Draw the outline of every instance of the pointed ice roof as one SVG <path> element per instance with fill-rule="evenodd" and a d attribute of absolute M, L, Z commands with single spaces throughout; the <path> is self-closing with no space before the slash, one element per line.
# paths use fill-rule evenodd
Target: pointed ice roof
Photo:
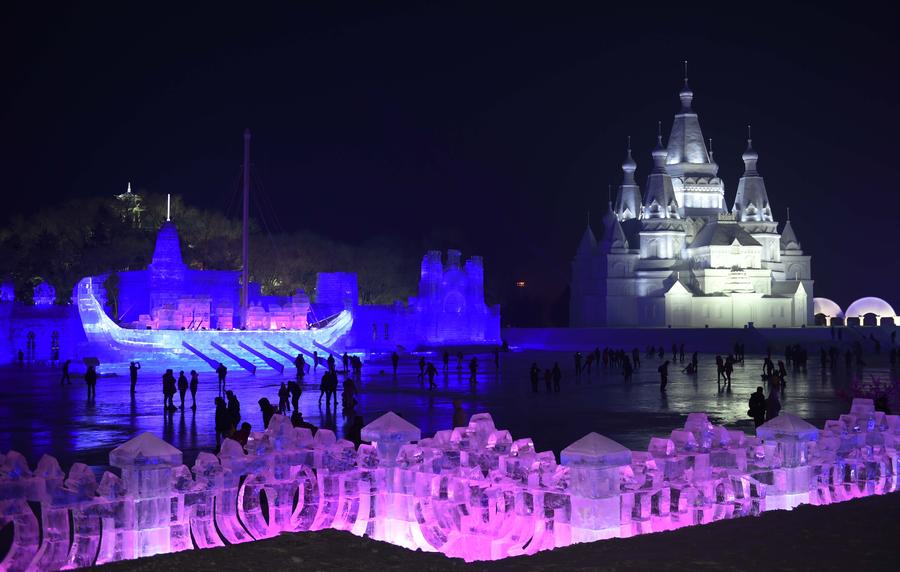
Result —
<path fill-rule="evenodd" d="M 717 173 L 717 166 L 711 161 L 699 123 L 698 115 L 692 108 L 693 93 L 685 76 L 683 89 L 678 93 L 682 108 L 675 116 L 668 142 L 666 162 L 673 176 L 693 176 L 714 177 Z"/>
<path fill-rule="evenodd" d="M 630 465 L 632 457 L 631 451 L 622 445 L 610 439 L 595 432 L 591 432 L 562 450 L 560 457 L 562 465 L 595 468 L 610 468 Z"/>
<path fill-rule="evenodd" d="M 703 226 L 701 230 L 698 232 L 690 246 L 691 250 L 707 246 L 726 246 L 733 245 L 736 241 L 739 246 L 761 246 L 761 244 L 741 226 L 732 221 L 724 220 L 712 220 Z"/>
<path fill-rule="evenodd" d="M 676 275 L 675 278 L 663 294 L 667 297 L 674 296 L 691 296 L 693 295 L 689 287 L 681 279 L 680 275 Z"/>
<path fill-rule="evenodd" d="M 397 442 L 409 442 L 421 440 L 421 430 L 390 410 L 389 412 L 362 428 L 361 435 L 363 440 L 374 442 L 384 442 L 388 441 Z"/>
<path fill-rule="evenodd" d="M 597 246 L 597 241 L 588 222 L 576 252 L 577 255 L 589 255 L 593 254 Z"/>
<path fill-rule="evenodd" d="M 790 251 L 795 254 L 802 254 L 802 250 L 801 245 L 793 229 L 789 218 L 788 218 L 783 229 L 781 234 L 780 245 L 782 251 L 785 252 Z"/>
<path fill-rule="evenodd" d="M 603 219 L 603 224 L 604 230 L 603 237 L 598 246 L 604 254 L 613 251 L 621 252 L 628 249 L 628 242 L 618 216 L 613 210 L 612 203 L 609 203 L 609 209 Z"/>
<path fill-rule="evenodd" d="M 615 213 L 619 221 L 634 219 L 639 217 L 642 203 L 640 189 L 635 180 L 634 174 L 636 169 L 636 163 L 632 157 L 630 137 L 628 137 L 627 155 L 622 165 L 623 175 L 623 180 L 617 191 L 615 206 Z"/>
<path fill-rule="evenodd" d="M 610 249 L 614 251 L 620 251 L 627 250 L 630 246 L 621 223 L 617 218 L 614 222 L 614 230 Z"/>
<path fill-rule="evenodd" d="M 785 412 L 781 412 L 778 416 L 756 428 L 757 436 L 763 439 L 774 439 L 790 437 L 806 441 L 816 440 L 818 437 L 818 429 L 798 416 Z"/>
<path fill-rule="evenodd" d="M 151 265 L 159 267 L 165 266 L 168 267 L 184 265 L 180 246 L 180 241 L 177 229 L 174 223 L 170 221 L 165 221 L 158 232 Z"/>
<path fill-rule="evenodd" d="M 182 464 L 182 452 L 175 447 L 150 433 L 145 432 L 119 446 L 111 451 L 109 457 L 110 465 L 120 468 L 132 468 L 136 466 L 146 466 L 150 468 L 157 466 L 177 466 Z"/>
<path fill-rule="evenodd" d="M 644 198 L 644 218 L 681 218 L 678 214 L 678 205 L 671 178 L 666 168 L 667 151 L 663 145 L 661 133 L 657 134 L 657 145 L 652 152 L 653 162 L 653 167 L 648 177 L 646 187 L 646 194 Z"/>
<path fill-rule="evenodd" d="M 747 142 L 747 148 L 742 156 L 745 166 L 745 171 L 739 182 L 733 209 L 736 219 L 741 222 L 773 222 L 773 218 L 764 180 L 757 170 L 758 154 L 752 147 L 752 139 L 748 137 Z M 748 125 L 748 136 L 750 127 Z"/>
<path fill-rule="evenodd" d="M 607 245 L 611 244 L 614 239 L 615 227 L 618 220 L 612 206 L 612 202 L 608 202 L 608 209 L 603 218 L 603 225 L 604 229 L 602 242 Z"/>

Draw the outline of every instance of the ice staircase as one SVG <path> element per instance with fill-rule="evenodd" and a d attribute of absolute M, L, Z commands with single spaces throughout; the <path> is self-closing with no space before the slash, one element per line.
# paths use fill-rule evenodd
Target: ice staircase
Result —
<path fill-rule="evenodd" d="M 296 358 L 296 354 L 292 355 L 286 351 L 268 342 L 263 342 L 264 347 L 273 353 L 277 354 L 287 361 L 292 367 Z M 310 366 L 308 362 L 306 365 L 305 372 L 308 372 Z"/>
<path fill-rule="evenodd" d="M 257 358 L 261 360 L 268 366 L 275 370 L 280 374 L 284 374 L 284 364 L 277 360 L 265 355 L 259 351 L 246 344 L 242 341 L 239 341 L 238 346 Z"/>
<path fill-rule="evenodd" d="M 256 373 L 257 366 L 251 362 L 251 361 L 241 357 L 229 349 L 216 342 L 210 342 L 211 346 L 230 359 L 244 369 L 252 374 Z"/>
<path fill-rule="evenodd" d="M 215 371 L 218 367 L 220 362 L 210 357 L 195 347 L 183 341 L 182 346 L 200 358 L 205 362 Z"/>

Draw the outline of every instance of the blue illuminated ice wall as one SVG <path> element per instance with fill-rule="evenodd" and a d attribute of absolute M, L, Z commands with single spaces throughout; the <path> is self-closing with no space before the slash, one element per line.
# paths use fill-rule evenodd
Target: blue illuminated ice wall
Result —
<path fill-rule="evenodd" d="M 407 349 L 448 344 L 500 344 L 500 306 L 488 306 L 484 299 L 484 271 L 481 257 L 473 256 L 461 264 L 461 253 L 456 250 L 448 250 L 445 264 L 440 251 L 428 251 L 422 260 L 418 296 L 410 298 L 406 304 L 398 301 L 391 305 L 358 305 L 356 275 L 352 273 L 319 273 L 317 285 L 317 302 L 312 306 L 320 313 L 333 312 L 349 306 L 354 310 L 354 324 L 351 337 L 347 342 L 352 347 L 379 350 L 391 350 L 401 347 Z"/>

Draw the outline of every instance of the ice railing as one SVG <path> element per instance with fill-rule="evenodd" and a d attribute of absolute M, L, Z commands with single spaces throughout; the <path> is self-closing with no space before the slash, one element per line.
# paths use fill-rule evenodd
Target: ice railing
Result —
<path fill-rule="evenodd" d="M 21 454 L 14 451 L 0 457 L 0 523 L 13 525 L 13 543 L 0 566 L 3 570 L 50 570 L 79 567 L 196 548 L 209 548 L 270 537 L 280 533 L 334 528 L 403 546 L 474 560 L 497 559 L 612 537 L 625 537 L 793 507 L 805 503 L 820 505 L 897 490 L 900 417 L 876 412 L 870 400 L 855 399 L 850 412 L 818 429 L 786 412 L 758 428 L 756 437 L 711 424 L 704 413 L 689 414 L 684 428 L 675 430 L 667 438 L 652 438 L 647 452 L 634 452 L 593 432 L 563 450 L 560 465 L 552 452 L 537 452 L 529 438 L 514 440 L 508 431 L 496 429 L 489 414 L 474 414 L 468 425 L 421 440 L 419 429 L 390 412 L 364 428 L 361 436 L 373 444 L 358 447 L 321 428 L 314 438 L 308 429 L 292 427 L 286 417 L 275 415 L 267 431 L 253 435 L 245 453 L 237 442 L 226 439 L 219 455 L 200 453 L 191 469 L 182 464 L 182 452 L 146 432 L 110 452 L 110 464 L 121 471 L 121 477 L 106 471 L 98 483 L 90 468 L 77 462 L 66 477 L 55 458 L 45 455 L 32 471 Z"/>

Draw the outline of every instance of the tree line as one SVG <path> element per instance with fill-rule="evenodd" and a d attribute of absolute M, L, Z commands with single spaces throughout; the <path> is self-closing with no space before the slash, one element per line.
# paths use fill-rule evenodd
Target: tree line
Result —
<path fill-rule="evenodd" d="M 115 197 L 74 199 L 31 215 L 14 215 L 0 231 L 0 278 L 14 283 L 17 300 L 31 304 L 33 287 L 45 281 L 56 288 L 57 304 L 69 303 L 74 286 L 82 277 L 112 272 L 145 269 L 151 261 L 157 232 L 166 218 L 165 197 L 151 194 L 124 193 Z M 302 288 L 315 300 L 316 273 L 340 271 L 357 272 L 360 302 L 364 304 L 387 304 L 416 295 L 422 251 L 413 245 L 389 238 L 375 238 L 358 245 L 351 245 L 309 232 L 262 233 L 259 225 L 251 221 L 250 281 L 259 282 L 265 295 L 289 295 Z M 179 196 L 172 196 L 172 209 L 175 214 L 184 262 L 192 269 L 238 270 L 241 264 L 241 223 L 218 212 L 185 204 Z"/>

